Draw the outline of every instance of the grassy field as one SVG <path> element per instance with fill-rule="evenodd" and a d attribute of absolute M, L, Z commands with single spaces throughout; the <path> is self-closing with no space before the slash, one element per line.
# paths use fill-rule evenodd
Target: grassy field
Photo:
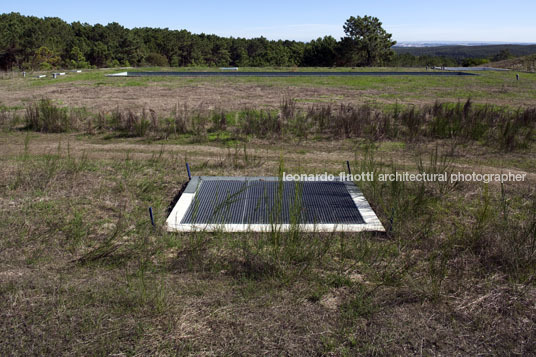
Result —
<path fill-rule="evenodd" d="M 104 74 L 121 72 L 125 70 L 93 70 L 78 74 L 69 73 L 56 79 L 20 79 L 20 74 L 11 80 L 7 74 L 4 80 L 0 80 L 0 105 L 16 108 L 23 107 L 28 103 L 46 97 L 72 107 L 85 107 L 94 111 L 104 110 L 109 111 L 117 108 L 138 110 L 144 107 L 148 107 L 160 113 L 168 113 L 177 102 L 193 107 L 204 105 L 225 109 L 241 109 L 246 106 L 277 108 L 284 93 L 304 104 L 320 102 L 363 104 L 367 103 L 374 106 L 389 106 L 397 102 L 403 104 L 431 104 L 437 100 L 453 102 L 472 98 L 475 102 L 514 106 L 536 105 L 536 73 L 521 73 L 520 81 L 516 81 L 515 72 L 476 72 L 479 76 L 455 77 L 342 77 L 234 78 L 176 78 L 164 77 L 142 78 L 108 78 Z M 372 70 L 420 70 L 424 69 L 380 68 Z M 326 70 L 319 68 L 301 68 L 292 70 Z M 160 68 L 143 68 L 139 70 L 163 70 Z M 208 70 L 205 68 L 188 68 L 195 71 Z M 243 68 L 244 71 L 261 69 Z M 268 70 L 290 70 L 273 68 Z"/>
<path fill-rule="evenodd" d="M 105 78 L 99 70 L 54 80 L 0 79 L 0 325 L 0 355 L 536 355 L 536 159 L 534 142 L 536 75 L 523 74 L 517 83 L 513 73 L 489 73 L 467 78 L 189 78 Z M 293 173 L 340 173 L 349 159 L 354 172 L 514 173 L 526 176 L 525 181 L 504 183 L 374 182 L 358 183 L 387 230 L 387 234 L 291 233 L 285 234 L 167 233 L 163 227 L 171 201 L 187 180 L 184 164 L 189 161 L 194 175 L 276 175 L 282 170 Z M 156 228 L 149 223 L 148 206 L 155 211 Z"/>

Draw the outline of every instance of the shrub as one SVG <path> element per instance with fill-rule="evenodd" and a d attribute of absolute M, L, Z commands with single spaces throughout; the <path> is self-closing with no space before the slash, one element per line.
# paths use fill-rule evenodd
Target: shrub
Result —
<path fill-rule="evenodd" d="M 55 133 L 70 131 L 74 126 L 70 119 L 71 119 L 66 108 L 61 108 L 57 106 L 49 99 L 43 99 L 36 103 L 30 104 L 26 109 L 25 120 L 27 128 L 31 130 L 49 133 Z"/>
<path fill-rule="evenodd" d="M 281 116 L 269 110 L 258 110 L 248 109 L 239 113 L 239 118 L 240 132 L 244 135 L 251 135 L 263 138 L 274 135 L 279 136 L 282 132 L 282 123 Z"/>
<path fill-rule="evenodd" d="M 186 104 L 182 106 L 180 106 L 178 102 L 177 104 L 173 110 L 172 115 L 174 119 L 174 128 L 175 134 L 183 134 L 187 132 L 188 128 L 187 122 L 188 118 L 188 108 Z"/>
<path fill-rule="evenodd" d="M 157 66 L 161 67 L 165 67 L 169 66 L 169 63 L 166 57 L 158 53 L 149 53 L 145 58 L 145 62 L 149 65 Z"/>

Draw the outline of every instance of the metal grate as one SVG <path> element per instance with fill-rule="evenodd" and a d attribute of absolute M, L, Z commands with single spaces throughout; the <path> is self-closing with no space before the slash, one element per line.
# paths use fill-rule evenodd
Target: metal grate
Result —
<path fill-rule="evenodd" d="M 365 222 L 343 182 L 293 182 L 254 180 L 203 180 L 197 188 L 195 195 L 180 223 L 185 224 L 329 224 L 364 224 Z"/>
<path fill-rule="evenodd" d="M 335 76 L 339 77 L 370 76 L 474 76 L 478 74 L 458 71 L 440 72 L 433 71 L 423 72 L 399 72 L 393 71 L 389 72 L 385 71 L 367 72 L 339 72 L 335 71 L 329 72 L 247 72 L 234 71 L 230 72 L 191 72 L 186 71 L 182 72 L 124 72 L 106 75 L 112 77 L 135 77 L 158 76 L 189 77 L 212 77 L 216 76 L 235 77 L 293 77 L 300 76 L 331 77 Z"/>

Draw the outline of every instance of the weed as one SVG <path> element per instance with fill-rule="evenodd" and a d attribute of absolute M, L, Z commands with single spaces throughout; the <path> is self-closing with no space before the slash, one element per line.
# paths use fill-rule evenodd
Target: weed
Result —
<path fill-rule="evenodd" d="M 96 247 L 79 258 L 72 262 L 84 265 L 85 264 L 97 262 L 103 259 L 109 257 L 113 253 L 120 247 L 117 241 L 124 229 L 124 207 L 122 207 L 119 212 L 119 217 L 116 224 L 113 233 L 100 244 Z"/>
<path fill-rule="evenodd" d="M 225 165 L 232 167 L 236 169 L 253 168 L 257 168 L 263 166 L 263 161 L 261 157 L 255 153 L 248 152 L 247 143 L 244 142 L 241 146 L 237 143 L 231 147 L 227 149 L 227 156 L 226 161 L 232 163 L 229 165 Z"/>
<path fill-rule="evenodd" d="M 85 221 L 85 216 L 83 211 L 76 210 L 72 210 L 73 216 L 67 223 L 64 228 L 64 233 L 66 237 L 66 243 L 69 248 L 68 248 L 71 252 L 75 252 L 76 248 L 80 246 L 87 238 L 90 232 L 90 230 Z"/>
<path fill-rule="evenodd" d="M 38 103 L 30 104 L 26 109 L 25 120 L 27 129 L 47 133 L 67 132 L 74 128 L 75 122 L 74 124 L 69 116 L 67 109 L 58 107 L 50 100 L 46 99 L 42 99 Z"/>
<path fill-rule="evenodd" d="M 374 306 L 373 299 L 373 295 L 376 290 L 375 289 L 369 290 L 363 285 L 358 285 L 355 290 L 353 295 L 351 299 L 342 306 L 342 312 L 343 318 L 349 321 L 353 321 L 357 318 L 362 317 L 368 317 L 378 309 Z"/>
<path fill-rule="evenodd" d="M 111 113 L 109 118 L 102 112 L 93 118 L 83 109 L 72 109 L 69 114 L 67 109 L 56 107 L 49 99 L 27 106 L 25 118 L 27 129 L 45 132 L 59 132 L 75 130 L 84 122 L 86 133 L 91 135 L 105 128 L 126 136 L 165 138 L 189 134 L 194 142 L 206 142 L 210 133 L 225 133 L 264 138 L 294 137 L 300 140 L 307 139 L 311 133 L 338 138 L 364 138 L 370 140 L 379 140 L 400 138 L 409 142 L 417 142 L 426 139 L 457 139 L 461 141 L 481 141 L 505 151 L 528 148 L 534 139 L 536 108 L 528 108 L 512 111 L 502 107 L 487 105 L 475 105 L 470 98 L 462 106 L 461 102 L 454 104 L 436 102 L 430 106 L 409 106 L 403 107 L 396 103 L 392 112 L 374 109 L 368 105 L 355 106 L 343 103 L 334 108 L 332 104 L 312 105 L 305 110 L 298 108 L 294 99 L 283 97 L 279 110 L 249 109 L 229 113 L 219 109 L 208 111 L 201 108 L 191 110 L 178 104 L 173 109 L 170 117 L 160 119 L 155 111 L 144 109 L 139 115 L 130 110 L 124 111 L 117 109 Z"/>

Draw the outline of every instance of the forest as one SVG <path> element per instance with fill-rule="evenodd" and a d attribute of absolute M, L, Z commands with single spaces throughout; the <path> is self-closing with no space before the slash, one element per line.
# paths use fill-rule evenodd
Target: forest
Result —
<path fill-rule="evenodd" d="M 486 59 L 474 59 L 461 56 L 450 56 L 446 53 L 436 54 L 429 53 L 417 54 L 393 51 L 393 46 L 397 43 L 383 29 L 378 19 L 367 16 L 363 18 L 350 18 L 344 26 L 347 36 L 338 40 L 331 36 L 326 36 L 307 42 L 284 40 L 269 40 L 263 37 L 248 39 L 244 38 L 222 37 L 210 34 L 194 34 L 186 30 L 175 30 L 145 27 L 129 29 L 115 22 L 105 25 L 76 22 L 68 23 L 57 17 L 45 17 L 25 16 L 18 13 L 0 14 L 0 70 L 47 70 L 57 68 L 89 68 L 141 66 L 215 66 L 262 67 L 266 66 L 287 67 L 301 66 L 307 67 L 356 66 L 400 66 L 469 65 L 485 63 Z M 363 26 L 361 33 L 350 30 L 347 23 L 352 19 L 355 26 Z M 370 39 L 365 44 L 354 39 L 363 34 Z M 375 46 L 374 53 L 370 53 L 370 46 Z"/>

